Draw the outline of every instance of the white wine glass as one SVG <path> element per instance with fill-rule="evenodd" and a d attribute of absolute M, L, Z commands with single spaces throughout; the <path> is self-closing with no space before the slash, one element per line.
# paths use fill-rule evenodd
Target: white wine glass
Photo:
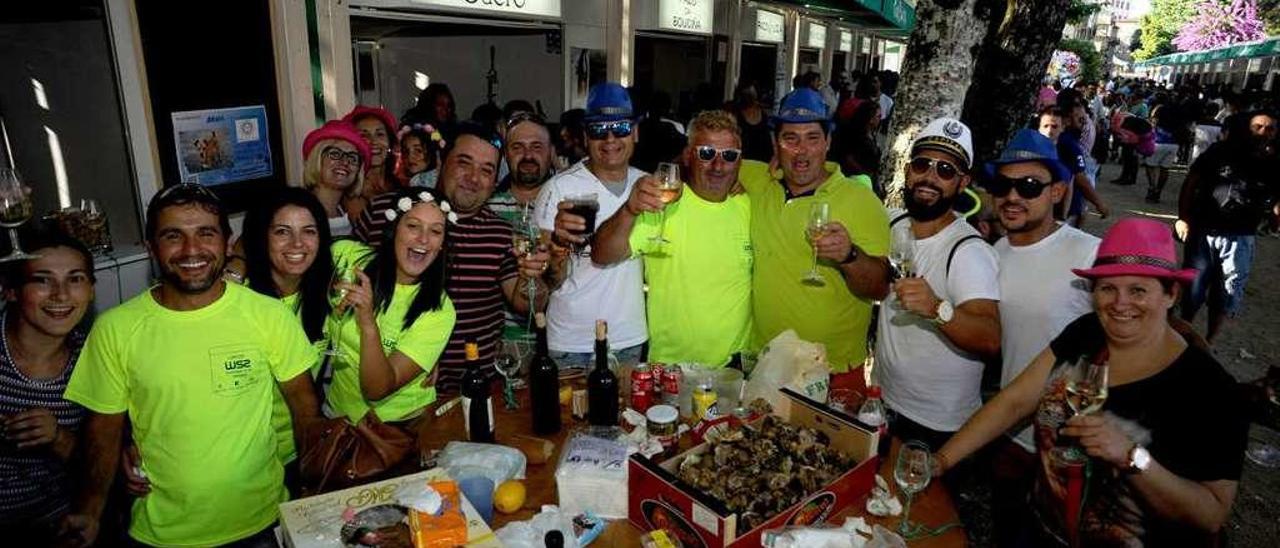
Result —
<path fill-rule="evenodd" d="M 908 440 L 901 445 L 898 452 L 894 470 L 894 479 L 899 488 L 906 496 L 903 516 L 896 531 L 904 537 L 909 540 L 919 534 L 922 525 L 909 522 L 911 506 L 914 495 L 924 490 L 930 482 L 932 477 L 932 471 L 931 452 L 926 444 L 917 440 Z"/>
<path fill-rule="evenodd" d="M 908 222 L 903 222 L 893 227 L 891 231 L 891 241 L 889 259 L 897 277 L 906 278 L 915 276 L 914 258 L 916 245 L 916 240 Z"/>
<path fill-rule="evenodd" d="M 814 286 L 825 286 L 826 282 L 817 269 L 818 260 L 816 247 L 817 241 L 822 235 L 830 221 L 830 204 L 822 200 L 811 203 L 806 229 L 805 236 L 810 243 L 812 254 L 811 268 L 800 281 L 804 284 Z"/>
<path fill-rule="evenodd" d="M 499 342 L 498 352 L 494 362 L 495 369 L 504 379 L 504 400 L 507 410 L 519 409 L 518 401 L 515 395 L 515 391 L 523 386 L 520 375 L 524 362 L 524 352 L 520 340 L 504 340 Z"/>
<path fill-rule="evenodd" d="M 8 234 L 11 245 L 11 252 L 0 259 L 0 262 L 7 262 L 33 259 L 39 256 L 27 253 L 21 249 L 17 232 L 17 228 L 29 220 L 33 213 L 33 205 L 31 197 L 31 189 L 22 183 L 20 176 L 14 168 L 0 168 L 0 227 L 8 228 Z"/>
<path fill-rule="evenodd" d="M 1099 411 L 1107 399 L 1108 391 L 1109 367 L 1104 363 L 1092 363 L 1092 360 L 1085 360 L 1079 363 L 1068 379 L 1066 385 L 1067 396 L 1065 400 L 1075 415 L 1087 415 Z"/>
<path fill-rule="evenodd" d="M 673 163 L 659 163 L 654 173 L 660 194 L 660 198 L 664 205 L 663 209 L 659 211 L 659 233 L 651 237 L 651 241 L 660 244 L 671 243 L 665 237 L 665 215 L 667 206 L 679 198 L 682 187 L 679 170 L 679 166 Z"/>
<path fill-rule="evenodd" d="M 342 283 L 353 284 L 357 282 L 356 267 L 352 266 L 344 268 L 335 268 L 330 282 L 330 300 L 332 308 L 331 313 L 336 321 L 334 327 L 329 334 L 327 343 L 323 355 L 341 357 L 345 355 L 337 346 L 337 340 L 341 331 L 341 324 L 351 315 L 352 307 L 344 301 L 349 290 L 338 286 Z"/>

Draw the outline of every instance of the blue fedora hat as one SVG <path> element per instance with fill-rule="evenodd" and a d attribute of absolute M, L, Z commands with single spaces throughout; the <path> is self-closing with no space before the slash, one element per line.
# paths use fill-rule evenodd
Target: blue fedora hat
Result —
<path fill-rule="evenodd" d="M 1068 181 L 1071 177 L 1071 172 L 1061 161 L 1058 155 L 1055 144 L 1048 138 L 1034 130 L 1024 128 L 1015 133 L 1014 137 L 1006 146 L 998 158 L 985 164 L 985 173 L 988 178 L 993 178 L 999 166 L 1027 162 L 1039 162 L 1046 166 L 1052 174 L 1054 182 L 1061 182 Z"/>
<path fill-rule="evenodd" d="M 612 82 L 602 82 L 591 87 L 588 94 L 586 109 L 585 122 L 603 122 L 634 119 L 633 107 L 628 91 L 619 84 Z"/>
<path fill-rule="evenodd" d="M 779 124 L 786 123 L 805 123 L 818 122 L 826 124 L 830 123 L 830 118 L 827 111 L 827 106 L 819 92 L 807 87 L 794 90 L 784 97 L 776 115 L 772 116 L 771 120 L 775 127 Z"/>

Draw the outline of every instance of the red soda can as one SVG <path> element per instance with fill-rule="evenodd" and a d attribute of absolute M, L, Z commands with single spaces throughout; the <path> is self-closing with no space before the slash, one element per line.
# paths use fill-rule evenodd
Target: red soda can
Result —
<path fill-rule="evenodd" d="M 641 364 L 633 368 L 631 374 L 631 392 L 630 407 L 635 410 L 644 414 L 653 403 L 655 382 L 652 369 L 647 364 Z"/>
<path fill-rule="evenodd" d="M 663 363 L 649 363 L 652 374 L 653 382 L 654 380 L 653 393 L 655 402 L 660 402 L 662 399 L 663 386 L 665 370 L 666 367 Z"/>
<path fill-rule="evenodd" d="M 664 368 L 662 383 L 662 399 L 665 404 L 678 406 L 678 401 L 683 374 L 679 366 L 674 363 Z"/>

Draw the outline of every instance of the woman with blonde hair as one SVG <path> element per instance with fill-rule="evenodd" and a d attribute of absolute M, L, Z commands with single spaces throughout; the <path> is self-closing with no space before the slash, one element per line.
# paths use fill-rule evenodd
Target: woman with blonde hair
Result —
<path fill-rule="evenodd" d="M 368 145 L 355 128 L 346 122 L 334 120 L 309 133 L 304 140 L 302 151 L 305 161 L 302 186 L 313 193 L 324 207 L 332 235 L 342 236 L 350 233 L 352 212 L 358 212 L 361 208 L 364 172 L 370 164 L 371 152 Z"/>

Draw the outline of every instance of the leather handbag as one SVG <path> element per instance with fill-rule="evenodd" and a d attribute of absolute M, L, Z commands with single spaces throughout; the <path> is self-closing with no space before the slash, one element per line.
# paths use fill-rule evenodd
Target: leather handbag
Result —
<path fill-rule="evenodd" d="M 311 495 L 364 483 L 393 468 L 405 460 L 413 450 L 416 442 L 411 435 L 399 427 L 381 422 L 371 410 L 358 422 L 353 424 L 345 418 L 326 419 L 305 432 L 303 450 L 299 458 L 299 471 L 304 491 Z"/>

